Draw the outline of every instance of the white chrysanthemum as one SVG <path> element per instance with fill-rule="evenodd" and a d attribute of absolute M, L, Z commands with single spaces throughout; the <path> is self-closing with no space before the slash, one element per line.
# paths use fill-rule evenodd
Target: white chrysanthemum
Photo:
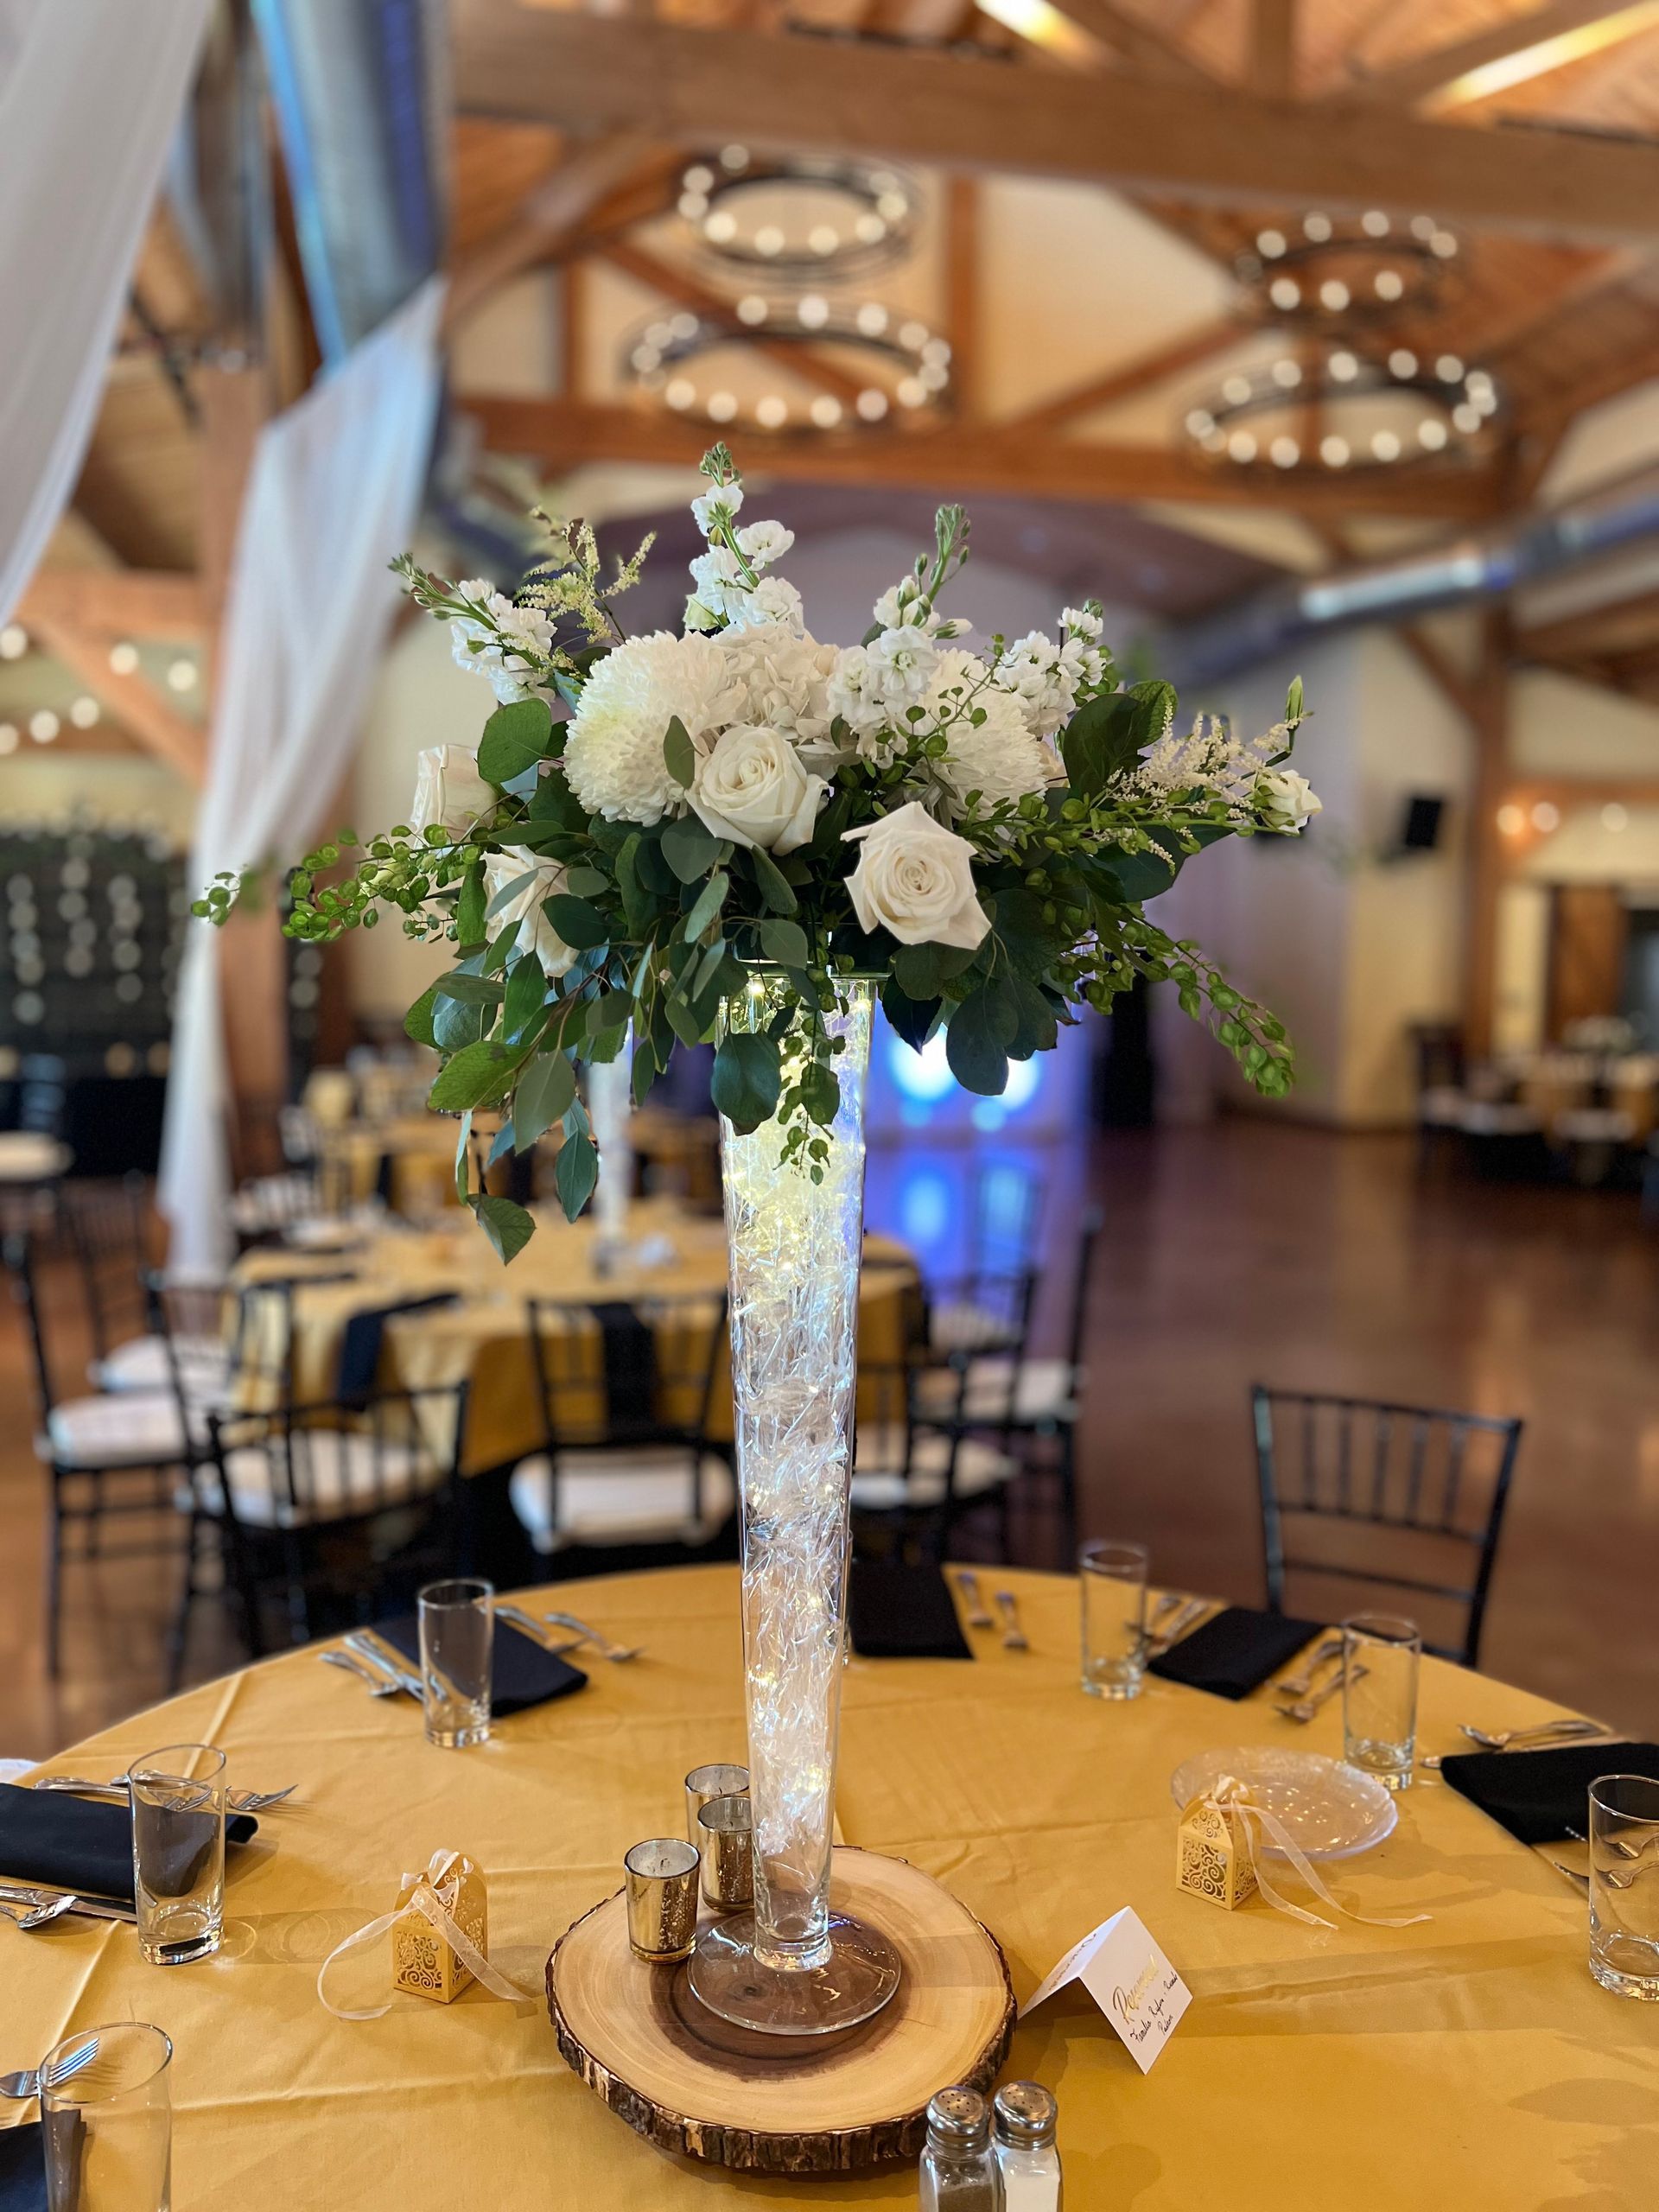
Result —
<path fill-rule="evenodd" d="M 977 657 L 957 649 L 941 652 L 935 677 L 924 702 L 929 719 L 918 726 L 923 733 L 943 728 L 950 748 L 945 758 L 930 764 L 955 813 L 961 811 L 971 792 L 978 792 L 987 806 L 1044 789 L 1059 776 L 1058 762 L 1052 750 L 1032 734 L 1022 701 L 990 681 L 988 669 Z"/>
<path fill-rule="evenodd" d="M 770 623 L 728 632 L 717 641 L 735 680 L 742 688 L 745 702 L 739 720 L 746 723 L 770 728 L 785 734 L 811 766 L 837 757 L 830 733 L 834 714 L 830 699 L 830 683 L 837 661 L 836 649 L 807 637 L 798 637 L 782 626 Z"/>
<path fill-rule="evenodd" d="M 571 789 L 588 811 L 650 826 L 684 799 L 683 788 L 669 773 L 663 752 L 669 721 L 677 716 L 696 745 L 742 717 L 742 697 L 724 652 L 712 639 L 659 632 L 624 642 L 598 664 L 586 681 L 563 756 Z"/>

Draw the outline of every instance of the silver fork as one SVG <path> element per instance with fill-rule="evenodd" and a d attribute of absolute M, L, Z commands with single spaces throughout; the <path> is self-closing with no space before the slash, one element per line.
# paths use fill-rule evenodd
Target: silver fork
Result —
<path fill-rule="evenodd" d="M 1320 1640 L 1302 1666 L 1280 1681 L 1274 1687 L 1274 1695 L 1295 1699 L 1306 1695 L 1313 1688 L 1314 1678 L 1322 1667 L 1342 1652 L 1344 1641 L 1339 1634 L 1333 1634 Z"/>
<path fill-rule="evenodd" d="M 401 1694 L 401 1685 L 389 1677 L 377 1674 L 352 1654 L 345 1650 L 324 1649 L 317 1655 L 322 1662 L 348 1672 L 368 1686 L 372 1697 L 383 1698 Z"/>
<path fill-rule="evenodd" d="M 1011 1591 L 1001 1590 L 995 1592 L 995 1601 L 1001 1616 L 1003 1624 L 1002 1648 L 1007 1650 L 1027 1650 L 1030 1648 L 1028 1639 L 1020 1624 L 1016 1599 Z"/>
<path fill-rule="evenodd" d="M 0 2075 L 0 2095 L 25 2101 L 39 2094 L 41 2076 L 39 2069 L 28 2069 Z M 97 2056 L 99 2046 L 97 2035 L 93 2035 L 60 2063 L 53 2074 L 54 2086 L 73 2078 Z"/>
<path fill-rule="evenodd" d="M 1345 1673 L 1339 1670 L 1332 1679 L 1308 1695 L 1293 1703 L 1280 1705 L 1277 1709 L 1286 1717 L 1300 1723 L 1310 1722 L 1318 1712 L 1343 1686 Z M 1363 1667 L 1356 1666 L 1348 1678 L 1357 1681 L 1363 1678 L 1369 1670 Z"/>
<path fill-rule="evenodd" d="M 1496 1751 L 1523 1745 L 1541 1746 L 1550 1741 L 1569 1742 L 1577 1739 L 1604 1736 L 1610 1732 L 1605 1725 L 1583 1717 L 1563 1717 L 1557 1719 L 1495 1732 L 1482 1730 L 1469 1724 L 1459 1724 L 1459 1732 L 1483 1749 Z"/>
<path fill-rule="evenodd" d="M 609 1639 L 599 1630 L 573 1616 L 560 1611 L 550 1611 L 540 1617 L 546 1624 L 569 1629 L 577 1633 L 581 1640 L 592 1643 L 607 1660 L 617 1663 L 624 1663 L 643 1655 L 644 1646 L 627 1647 Z"/>
<path fill-rule="evenodd" d="M 343 1639 L 348 1650 L 376 1669 L 385 1679 L 423 1705 L 425 1694 L 420 1677 L 368 1630 L 353 1630 Z"/>
<path fill-rule="evenodd" d="M 1185 1599 L 1160 1633 L 1147 1639 L 1145 1656 L 1148 1658 L 1161 1656 L 1194 1624 L 1207 1609 L 1211 1601 L 1205 1597 Z"/>
<path fill-rule="evenodd" d="M 35 1790 L 111 1799 L 125 1802 L 130 1796 L 129 1778 L 124 1774 L 104 1783 L 72 1777 L 51 1776 L 39 1778 L 29 1786 Z M 226 1805 L 233 1812 L 256 1814 L 286 1801 L 298 1789 L 297 1783 L 273 1791 L 231 1790 L 226 1793 Z"/>
<path fill-rule="evenodd" d="M 968 1626 L 978 1629 L 990 1629 L 995 1624 L 985 1607 L 975 1571 L 965 1568 L 957 1571 L 957 1586 L 968 1607 Z"/>
<path fill-rule="evenodd" d="M 554 1656 L 577 1649 L 588 1640 L 577 1635 L 565 1643 L 552 1643 L 548 1633 L 548 1624 L 514 1605 L 497 1600 L 493 1609 L 495 1617 L 518 1630 Z"/>
<path fill-rule="evenodd" d="M 33 1906 L 27 1906 L 0 1899 L 0 1915 L 22 1929 L 30 1930 L 51 1923 L 73 1909 L 79 1901 L 72 1895 L 65 1895 Z"/>
<path fill-rule="evenodd" d="M 84 1897 L 76 1893 L 0 1880 L 0 1904 L 9 1908 L 20 1905 L 28 1910 L 57 1904 L 60 1899 L 67 1900 L 63 1909 L 80 1916 L 134 1923 L 137 1916 L 135 1908 L 111 1900 Z"/>

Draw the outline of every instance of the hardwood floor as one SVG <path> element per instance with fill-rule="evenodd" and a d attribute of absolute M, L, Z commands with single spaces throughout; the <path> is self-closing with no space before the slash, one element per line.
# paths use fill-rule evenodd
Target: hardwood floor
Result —
<path fill-rule="evenodd" d="M 1074 1223 L 1084 1179 L 1107 1214 L 1090 1301 L 1090 1383 L 1080 1466 L 1084 1534 L 1135 1535 L 1150 1542 L 1159 1579 L 1250 1602 L 1261 1599 L 1260 1545 L 1246 1393 L 1255 1380 L 1524 1415 L 1527 1424 L 1488 1622 L 1483 1666 L 1640 1734 L 1659 1736 L 1659 1643 L 1653 1593 L 1659 1561 L 1659 1397 L 1653 1352 L 1659 1325 L 1659 1234 L 1641 1229 L 1630 1198 L 1418 1179 L 1407 1140 L 1338 1137 L 1250 1121 L 1199 1130 L 1102 1137 L 1082 1166 L 1054 1174 L 1049 1221 Z M 63 1681 L 48 1685 L 40 1658 L 43 1482 L 29 1449 L 34 1414 L 22 1332 L 15 1319 L 0 1328 L 0 1756 L 41 1756 L 160 1695 L 162 1635 L 178 1583 L 173 1558 L 73 1569 L 67 1581 Z M 211 1605 L 200 1606 L 188 1669 L 196 1677 L 235 1663 L 236 1648 Z M 902 1162 L 872 1181 L 872 1216 L 898 1228 Z M 49 1286 L 67 1348 L 79 1324 L 67 1277 Z M 1050 1330 L 1063 1303 L 1067 1257 L 1059 1254 L 1046 1290 Z M 1040 1523 L 1032 1526 L 1032 1561 L 1051 1563 Z"/>

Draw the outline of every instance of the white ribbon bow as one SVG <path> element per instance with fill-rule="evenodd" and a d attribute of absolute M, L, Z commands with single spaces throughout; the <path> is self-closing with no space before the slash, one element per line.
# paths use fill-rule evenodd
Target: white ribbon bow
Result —
<path fill-rule="evenodd" d="M 1313 1894 L 1341 1916 L 1370 1926 L 1400 1929 L 1429 1921 L 1433 1916 L 1425 1912 L 1402 1917 L 1371 1916 L 1352 1911 L 1338 1900 L 1278 1817 L 1255 1801 L 1248 1784 L 1230 1775 L 1223 1775 L 1198 1802 L 1213 1806 L 1222 1815 L 1233 1812 L 1239 1816 L 1257 1886 L 1269 1905 L 1310 1925 L 1333 1930 L 1336 1923 L 1282 1896 L 1268 1878 L 1262 1862 L 1264 1855 L 1249 1834 L 1249 1822 L 1254 1819 L 1264 1836 L 1287 1860 Z"/>
<path fill-rule="evenodd" d="M 452 1912 L 460 1881 L 460 1852 L 439 1849 L 434 1853 L 424 1875 L 404 1873 L 399 1886 L 413 1892 L 394 1910 L 378 1916 L 342 1941 L 327 1958 L 319 1971 L 317 1990 L 320 1999 L 336 2018 L 347 2022 L 377 2019 L 390 2011 L 391 2000 L 373 2008 L 349 2009 L 338 2005 L 327 1997 L 323 1984 L 330 1967 L 345 1954 L 378 1940 L 410 1909 L 426 1917 L 477 1980 L 493 1995 L 509 2002 L 532 2001 L 530 1993 L 496 1971 L 461 1929 Z"/>

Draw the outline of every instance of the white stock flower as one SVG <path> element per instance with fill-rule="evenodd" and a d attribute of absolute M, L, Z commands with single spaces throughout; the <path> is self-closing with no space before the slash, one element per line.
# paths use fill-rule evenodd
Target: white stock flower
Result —
<path fill-rule="evenodd" d="M 551 649 L 552 630 L 550 620 L 537 608 L 516 607 L 486 579 L 474 579 L 456 586 L 456 596 L 486 605 L 492 620 L 487 624 L 467 617 L 450 622 L 453 657 L 459 666 L 486 675 L 499 703 L 507 704 L 537 694 L 541 671 L 540 664 Z"/>
<path fill-rule="evenodd" d="M 865 649 L 878 693 L 888 707 L 900 709 L 920 702 L 931 682 L 939 656 L 937 645 L 927 633 L 911 626 L 887 627 Z"/>
<path fill-rule="evenodd" d="M 416 791 L 409 816 L 410 826 L 417 836 L 431 826 L 442 826 L 454 839 L 462 837 L 480 816 L 495 803 L 496 792 L 478 772 L 476 752 L 460 745 L 447 745 L 423 750 L 418 754 Z"/>
<path fill-rule="evenodd" d="M 1084 671 L 1081 657 L 1084 648 L 1071 641 L 1059 647 L 1043 633 L 1033 632 L 1015 641 L 996 663 L 995 683 L 1020 700 L 1030 731 L 1039 738 L 1052 735 L 1071 712 Z"/>
<path fill-rule="evenodd" d="M 588 811 L 649 826 L 683 799 L 683 789 L 669 773 L 663 750 L 669 721 L 677 716 L 695 745 L 706 751 L 705 741 L 738 718 L 743 702 L 725 652 L 712 639 L 659 632 L 626 641 L 597 664 L 585 683 L 563 756 L 571 789 Z"/>
<path fill-rule="evenodd" d="M 867 749 L 863 741 L 883 727 L 887 716 L 879 687 L 878 677 L 866 647 L 861 645 L 836 651 L 827 688 L 827 702 L 831 716 L 842 719 L 861 741 L 860 751 Z"/>
<path fill-rule="evenodd" d="M 1044 789 L 1060 773 L 1053 751 L 1032 734 L 1021 701 L 989 680 L 990 671 L 976 656 L 957 649 L 941 653 L 936 674 L 924 702 L 929 717 L 915 727 L 924 734 L 943 730 L 950 749 L 945 757 L 930 763 L 933 773 L 948 793 L 952 812 L 960 812 L 972 792 L 978 792 L 988 806 Z"/>
<path fill-rule="evenodd" d="M 845 841 L 863 841 L 857 865 L 847 882 L 859 925 L 868 932 L 884 926 L 899 943 L 949 944 L 969 950 L 978 947 L 991 926 L 977 899 L 972 870 L 973 850 L 967 842 L 934 820 L 918 803 L 912 801 L 873 823 L 844 833 Z"/>
<path fill-rule="evenodd" d="M 741 509 L 744 496 L 741 484 L 734 482 L 712 487 L 708 493 L 694 498 L 690 503 L 691 513 L 706 538 L 722 518 L 728 522 Z"/>
<path fill-rule="evenodd" d="M 700 764 L 690 801 L 694 811 L 715 836 L 785 855 L 809 841 L 828 785 L 823 778 L 806 772 L 785 735 L 772 728 L 740 725 L 726 730 Z"/>
<path fill-rule="evenodd" d="M 1276 830 L 1299 834 L 1313 815 L 1323 810 L 1322 803 L 1306 778 L 1288 767 L 1264 770 L 1255 787 L 1255 803 L 1264 825 Z"/>
<path fill-rule="evenodd" d="M 562 976 L 572 967 L 578 955 L 558 935 L 543 911 L 542 901 L 565 888 L 565 870 L 559 862 L 521 847 L 510 847 L 487 855 L 485 868 L 485 892 L 489 902 L 509 886 L 527 876 L 531 879 L 490 918 L 486 927 L 492 943 L 509 931 L 516 936 L 518 953 L 535 956 L 550 981 Z"/>
<path fill-rule="evenodd" d="M 788 552 L 795 542 L 794 532 L 774 520 L 759 522 L 738 530 L 734 536 L 739 550 L 756 567 L 769 566 Z"/>
<path fill-rule="evenodd" d="M 1103 616 L 1092 610 L 1067 607 L 1062 609 L 1061 622 L 1063 630 L 1070 636 L 1078 637 L 1090 643 L 1097 643 L 1103 632 Z"/>
<path fill-rule="evenodd" d="M 715 615 L 728 615 L 734 610 L 728 603 L 728 593 L 742 594 L 741 567 L 735 554 L 728 547 L 715 546 L 693 559 L 689 565 L 699 601 Z"/>
<path fill-rule="evenodd" d="M 803 602 L 799 590 L 780 576 L 765 575 L 753 588 L 746 591 L 728 590 L 726 607 L 734 627 L 743 629 L 775 625 L 799 636 L 804 632 Z"/>

